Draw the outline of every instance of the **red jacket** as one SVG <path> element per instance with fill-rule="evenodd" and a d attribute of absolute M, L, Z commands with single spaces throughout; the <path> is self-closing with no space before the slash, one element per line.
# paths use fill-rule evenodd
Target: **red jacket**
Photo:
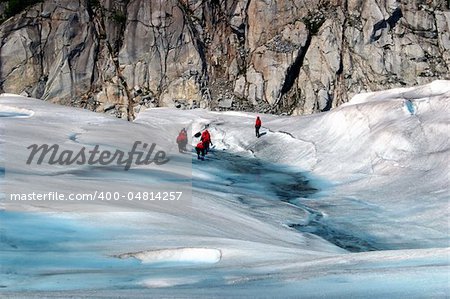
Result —
<path fill-rule="evenodd" d="M 201 150 L 205 149 L 204 148 L 203 142 L 199 142 L 196 147 L 197 148 Z"/>
<path fill-rule="evenodd" d="M 206 143 L 210 143 L 211 139 L 210 135 L 208 131 L 209 130 L 205 130 L 202 134 L 201 138 L 202 142 Z"/>
<path fill-rule="evenodd" d="M 176 141 L 178 143 L 179 143 L 183 142 L 187 140 L 187 136 L 184 132 L 180 132 L 180 133 L 177 138 Z"/>
<path fill-rule="evenodd" d="M 255 127 L 261 127 L 262 123 L 259 117 L 256 119 Z"/>

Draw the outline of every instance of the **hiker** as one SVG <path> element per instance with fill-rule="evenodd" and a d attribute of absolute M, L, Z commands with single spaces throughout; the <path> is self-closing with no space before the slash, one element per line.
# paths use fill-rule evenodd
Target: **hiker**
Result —
<path fill-rule="evenodd" d="M 211 138 L 210 134 L 208 130 L 206 130 L 202 133 L 201 138 L 202 143 L 203 141 L 204 150 L 205 148 L 205 153 L 207 154 L 210 148 L 210 145 L 212 145 Z"/>
<path fill-rule="evenodd" d="M 258 115 L 255 123 L 255 127 L 256 137 L 258 137 L 259 139 L 260 135 L 259 130 L 262 124 L 261 120 L 259 116 Z"/>
<path fill-rule="evenodd" d="M 205 149 L 204 144 L 201 140 L 196 146 L 195 149 L 197 153 L 197 158 L 203 160 L 204 160 L 205 154 Z M 201 157 L 200 155 L 201 153 Z"/>
<path fill-rule="evenodd" d="M 180 132 L 176 140 L 177 144 L 178 144 L 179 152 L 182 153 L 183 151 L 187 151 L 187 149 L 186 147 L 188 142 L 187 133 L 186 129 L 184 127 Z"/>

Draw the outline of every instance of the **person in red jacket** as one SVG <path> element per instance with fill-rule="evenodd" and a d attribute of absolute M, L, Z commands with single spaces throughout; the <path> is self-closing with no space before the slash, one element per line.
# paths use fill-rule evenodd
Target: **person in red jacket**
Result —
<path fill-rule="evenodd" d="M 205 153 L 205 149 L 204 144 L 201 140 L 196 146 L 195 149 L 197 153 L 197 158 L 203 160 L 204 160 Z M 200 155 L 201 153 L 201 157 Z"/>
<path fill-rule="evenodd" d="M 210 148 L 210 145 L 212 145 L 211 138 L 210 134 L 208 130 L 206 130 L 202 133 L 201 138 L 201 140 L 203 143 L 205 149 L 205 153 L 207 154 Z"/>
<path fill-rule="evenodd" d="M 184 127 L 180 132 L 176 140 L 177 144 L 178 144 L 179 152 L 187 151 L 187 149 L 186 147 L 188 142 L 187 133 L 186 129 Z"/>
<path fill-rule="evenodd" d="M 259 130 L 262 124 L 261 120 L 259 116 L 258 115 L 255 123 L 256 138 L 257 136 L 259 139 L 260 135 Z"/>

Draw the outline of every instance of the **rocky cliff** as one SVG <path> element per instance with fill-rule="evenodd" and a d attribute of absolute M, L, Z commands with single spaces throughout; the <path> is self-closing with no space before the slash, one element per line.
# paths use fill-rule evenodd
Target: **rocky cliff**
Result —
<path fill-rule="evenodd" d="M 449 79 L 450 55 L 450 17 L 449 2 L 445 0 L 214 0 L 208 1 L 196 0 L 46 0 L 25 9 L 0 25 L 0 92 L 20 93 L 50 101 L 111 113 L 131 120 L 141 108 L 157 106 L 173 106 L 181 108 L 206 107 L 213 109 L 240 109 L 289 114 L 305 114 L 326 110 L 347 101 L 355 93 L 401 86 L 410 86 L 444 78 Z"/>

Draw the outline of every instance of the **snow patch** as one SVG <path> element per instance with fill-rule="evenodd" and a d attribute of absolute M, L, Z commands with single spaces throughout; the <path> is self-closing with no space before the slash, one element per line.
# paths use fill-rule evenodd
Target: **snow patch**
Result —
<path fill-rule="evenodd" d="M 24 98 L 23 96 L 15 94 L 9 93 L 2 93 L 1 95 L 0 93 L 0 97 L 15 97 Z"/>
<path fill-rule="evenodd" d="M 11 106 L 3 105 L 0 104 L 0 117 L 17 118 L 28 118 L 34 115 L 34 111 L 26 109 Z"/>
<path fill-rule="evenodd" d="M 146 264 L 149 263 L 200 263 L 213 264 L 218 262 L 221 260 L 222 254 L 221 250 L 217 249 L 205 248 L 176 248 L 174 249 L 167 249 L 151 250 L 132 253 L 128 253 L 122 254 L 117 257 L 122 258 L 128 258 L 132 257 L 137 259 Z"/>
<path fill-rule="evenodd" d="M 200 280 L 199 279 L 183 277 L 182 278 L 176 277 L 168 277 L 166 278 L 153 278 L 144 280 L 141 284 L 145 287 L 150 288 L 164 288 L 178 286 L 194 284 L 200 282 Z"/>
<path fill-rule="evenodd" d="M 355 95 L 349 102 L 340 106 L 346 106 L 358 104 L 375 101 L 380 101 L 412 99 L 420 99 L 432 97 L 446 94 L 450 94 L 450 81 L 446 80 L 437 80 L 422 86 L 417 87 L 403 88 L 398 88 L 382 91 L 363 93 Z"/>

